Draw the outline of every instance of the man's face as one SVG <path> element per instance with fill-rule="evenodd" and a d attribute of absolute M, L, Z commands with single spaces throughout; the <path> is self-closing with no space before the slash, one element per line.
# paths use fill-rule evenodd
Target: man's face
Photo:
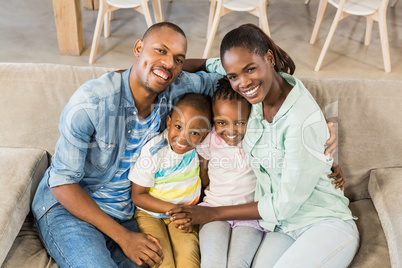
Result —
<path fill-rule="evenodd" d="M 179 33 L 167 27 L 162 27 L 151 32 L 146 36 L 144 40 L 138 40 L 135 45 L 134 52 L 137 57 L 136 68 L 135 72 L 138 79 L 149 93 L 158 94 L 162 92 L 177 78 L 181 71 L 187 48 L 187 41 L 185 37 Z"/>

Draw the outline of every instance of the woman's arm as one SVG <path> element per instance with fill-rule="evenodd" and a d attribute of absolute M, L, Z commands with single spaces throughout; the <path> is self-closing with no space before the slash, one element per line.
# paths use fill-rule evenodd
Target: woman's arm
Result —
<path fill-rule="evenodd" d="M 154 197 L 149 194 L 149 187 L 143 187 L 133 182 L 132 187 L 132 200 L 134 204 L 146 210 L 159 213 L 164 213 L 167 211 L 171 210 L 173 208 L 177 207 L 177 205 L 159 199 Z"/>
<path fill-rule="evenodd" d="M 173 222 L 177 221 L 184 222 L 177 227 L 180 229 L 184 229 L 190 226 L 200 224 L 204 224 L 213 221 L 238 220 L 252 220 L 261 219 L 258 210 L 258 202 L 249 203 L 240 205 L 230 206 L 211 207 L 190 205 L 188 206 L 181 206 L 170 210 L 165 214 L 171 216 L 170 220 Z"/>

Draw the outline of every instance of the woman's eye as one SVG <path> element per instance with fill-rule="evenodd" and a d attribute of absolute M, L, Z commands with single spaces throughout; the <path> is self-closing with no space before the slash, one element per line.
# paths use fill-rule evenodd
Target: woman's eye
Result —
<path fill-rule="evenodd" d="M 249 73 L 255 70 L 255 67 L 251 67 L 253 68 L 249 68 L 248 71 Z"/>
<path fill-rule="evenodd" d="M 237 77 L 235 76 L 228 76 L 227 78 L 230 80 L 233 80 Z"/>

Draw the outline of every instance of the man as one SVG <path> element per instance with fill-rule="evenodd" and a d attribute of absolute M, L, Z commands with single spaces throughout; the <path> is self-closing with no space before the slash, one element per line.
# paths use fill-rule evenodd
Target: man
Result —
<path fill-rule="evenodd" d="M 162 250 L 158 240 L 149 235 L 139 233 L 133 216 L 134 206 L 131 201 L 131 184 L 127 177 L 128 169 L 136 160 L 143 145 L 149 140 L 165 129 L 166 116 L 175 102 L 184 94 L 190 92 L 212 94 L 215 82 L 221 77 L 217 74 L 204 73 L 192 74 L 181 72 L 187 48 L 187 42 L 184 32 L 177 26 L 171 23 L 164 22 L 151 26 L 145 33 L 143 39 L 136 42 L 134 48 L 135 59 L 132 67 L 123 73 L 111 72 L 83 84 L 72 97 L 62 112 L 59 128 L 61 135 L 57 143 L 51 166 L 47 171 L 39 186 L 33 202 L 33 211 L 38 227 L 38 232 L 48 252 L 61 267 L 137 267 L 147 264 L 152 266 L 162 261 Z"/>

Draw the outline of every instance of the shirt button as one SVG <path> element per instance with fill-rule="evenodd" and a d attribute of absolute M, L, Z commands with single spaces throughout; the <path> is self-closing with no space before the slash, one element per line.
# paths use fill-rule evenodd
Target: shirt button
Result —
<path fill-rule="evenodd" d="M 137 114 L 135 110 L 133 113 L 135 116 Z"/>
<path fill-rule="evenodd" d="M 128 133 L 131 133 L 131 130 L 128 130 Z"/>
<path fill-rule="evenodd" d="M 42 208 L 45 212 L 46 208 L 45 207 Z"/>
<path fill-rule="evenodd" d="M 113 146 L 109 145 L 106 147 L 110 148 Z"/>

